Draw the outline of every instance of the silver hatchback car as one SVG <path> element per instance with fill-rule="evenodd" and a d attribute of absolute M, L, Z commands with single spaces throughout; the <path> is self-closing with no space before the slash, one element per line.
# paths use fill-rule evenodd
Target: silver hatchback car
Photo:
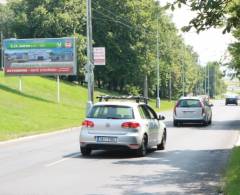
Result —
<path fill-rule="evenodd" d="M 213 105 L 209 103 L 208 99 L 204 97 L 181 97 L 177 102 L 174 108 L 173 117 L 173 124 L 174 126 L 178 126 L 183 123 L 199 123 L 203 125 L 211 124 L 212 120 L 212 112 L 211 108 Z"/>
<path fill-rule="evenodd" d="M 102 150 L 125 149 L 135 150 L 138 156 L 145 156 L 147 152 L 147 149 L 156 146 L 158 150 L 163 150 L 165 146 L 167 134 L 165 124 L 161 121 L 165 118 L 162 116 L 157 116 L 156 112 L 146 103 L 141 103 L 140 100 L 145 98 L 135 97 L 117 97 L 101 96 L 101 100 L 106 100 L 97 103 L 91 108 L 87 117 L 83 122 L 80 134 L 80 150 L 83 156 L 90 155 L 92 150 Z M 130 100 L 136 100 L 136 102 L 128 101 Z"/>

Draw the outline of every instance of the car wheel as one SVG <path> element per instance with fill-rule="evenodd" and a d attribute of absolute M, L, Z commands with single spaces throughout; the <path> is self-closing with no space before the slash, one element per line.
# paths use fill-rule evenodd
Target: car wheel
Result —
<path fill-rule="evenodd" d="M 207 126 L 208 124 L 209 123 L 205 120 L 202 121 L 202 126 Z"/>
<path fill-rule="evenodd" d="M 161 143 L 157 145 L 157 150 L 164 150 L 165 148 L 166 143 L 167 135 L 166 129 L 164 129 L 163 137 L 162 138 Z"/>
<path fill-rule="evenodd" d="M 89 156 L 91 153 L 91 149 L 86 147 L 80 147 L 80 151 L 83 157 L 84 156 Z"/>
<path fill-rule="evenodd" d="M 144 135 L 142 140 L 141 147 L 138 149 L 137 154 L 139 157 L 143 157 L 146 156 L 147 152 L 147 141 L 148 143 L 147 137 L 148 136 Z"/>
<path fill-rule="evenodd" d="M 211 117 L 208 122 L 209 125 L 213 124 L 212 123 L 212 117 Z"/>
<path fill-rule="evenodd" d="M 212 123 L 212 119 L 211 117 L 208 123 L 210 126 Z"/>

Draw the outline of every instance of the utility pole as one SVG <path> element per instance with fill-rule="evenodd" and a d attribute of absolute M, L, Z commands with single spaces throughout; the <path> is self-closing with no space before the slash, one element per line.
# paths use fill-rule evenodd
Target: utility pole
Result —
<path fill-rule="evenodd" d="M 169 77 L 169 99 L 171 102 L 172 98 L 172 73 L 170 68 Z"/>
<path fill-rule="evenodd" d="M 182 69 L 182 84 L 183 96 L 185 96 L 185 80 L 184 67 L 184 63 L 182 66 L 183 71 Z"/>
<path fill-rule="evenodd" d="M 205 80 L 205 94 L 207 94 L 207 65 L 205 68 L 204 76 L 205 74 L 204 78 L 205 76 L 204 82 Z"/>
<path fill-rule="evenodd" d="M 156 107 L 159 108 L 160 108 L 160 98 L 159 91 L 160 85 L 159 87 L 160 82 L 159 63 L 160 65 L 159 57 L 160 59 L 159 52 L 159 13 L 157 13 L 157 92 Z"/>
<path fill-rule="evenodd" d="M 182 93 L 184 94 L 182 94 L 184 98 L 185 94 L 185 77 L 184 68 L 185 70 L 184 65 L 184 60 L 182 55 Z M 185 55 L 185 48 L 183 50 Z"/>
<path fill-rule="evenodd" d="M 94 84 L 94 74 L 93 69 L 94 71 L 93 56 L 92 39 L 92 19 L 91 4 L 91 0 L 86 0 L 87 9 L 87 63 L 85 69 L 86 67 L 86 79 L 88 83 L 88 95 L 87 110 L 87 114 L 92 106 L 93 102 Z"/>
<path fill-rule="evenodd" d="M 214 79 L 214 83 L 215 87 L 213 88 L 215 88 L 214 93 L 215 91 L 215 99 L 217 95 L 217 81 L 218 77 L 217 72 L 218 68 L 216 67 L 214 70 L 215 73 L 214 76 L 215 74 Z"/>
<path fill-rule="evenodd" d="M 209 65 L 207 66 L 208 68 L 208 96 L 210 96 L 210 80 L 209 77 L 210 79 L 209 74 Z"/>
<path fill-rule="evenodd" d="M 4 64 L 3 60 L 4 62 L 3 58 L 4 60 L 3 44 L 3 34 L 1 30 L 1 35 L 0 39 L 1 43 L 1 65 L 0 70 L 4 68 L 3 62 Z"/>

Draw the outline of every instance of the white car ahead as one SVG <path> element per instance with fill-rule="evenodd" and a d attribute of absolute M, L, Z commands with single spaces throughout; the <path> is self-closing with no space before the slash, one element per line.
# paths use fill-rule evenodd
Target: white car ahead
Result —
<path fill-rule="evenodd" d="M 136 97 L 117 97 L 101 96 L 100 100 L 106 100 L 93 105 L 86 119 L 83 121 L 80 136 L 80 150 L 83 156 L 90 155 L 92 150 L 112 150 L 116 149 L 133 150 L 140 156 L 145 156 L 148 148 L 156 146 L 158 150 L 163 150 L 165 146 L 167 134 L 166 127 L 162 120 L 164 120 L 164 116 L 157 116 L 156 112 L 149 106 L 145 103 L 139 103 L 144 98 Z"/>
<path fill-rule="evenodd" d="M 212 112 L 211 108 L 213 105 L 209 103 L 208 99 L 200 97 L 181 97 L 177 102 L 174 108 L 173 115 L 173 124 L 174 126 L 178 126 L 183 123 L 199 123 L 204 125 L 211 124 L 212 120 Z"/>

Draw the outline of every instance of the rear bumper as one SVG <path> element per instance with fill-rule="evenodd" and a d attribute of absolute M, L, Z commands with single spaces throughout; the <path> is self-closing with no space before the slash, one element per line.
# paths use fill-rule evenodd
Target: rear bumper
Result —
<path fill-rule="evenodd" d="M 203 117 L 195 118 L 179 118 L 174 115 L 173 118 L 173 119 L 175 122 L 188 123 L 204 123 L 202 122 L 206 121 L 206 115 L 201 116 Z"/>
<path fill-rule="evenodd" d="M 102 144 L 104 143 L 98 144 L 100 143 L 96 144 L 92 143 L 89 143 L 85 144 L 81 144 L 81 147 L 89 148 L 93 150 L 129 150 L 133 148 L 128 147 L 130 146 L 124 145 L 108 144 Z"/>
<path fill-rule="evenodd" d="M 86 131 L 81 131 L 80 137 L 79 142 L 80 140 L 80 147 L 84 147 L 89 148 L 96 150 L 114 150 L 119 149 L 123 150 L 130 149 L 137 149 L 140 147 L 141 141 L 142 140 L 140 134 L 138 133 L 129 133 L 122 135 L 110 135 L 94 134 L 90 134 Z M 117 138 L 117 142 L 116 143 L 108 142 L 97 142 L 96 139 L 97 136 L 113 137 Z"/>
<path fill-rule="evenodd" d="M 206 120 L 202 119 L 174 119 L 175 122 L 186 123 L 202 123 Z"/>
<path fill-rule="evenodd" d="M 225 104 L 238 104 L 238 100 L 236 99 L 226 99 L 225 102 Z"/>

